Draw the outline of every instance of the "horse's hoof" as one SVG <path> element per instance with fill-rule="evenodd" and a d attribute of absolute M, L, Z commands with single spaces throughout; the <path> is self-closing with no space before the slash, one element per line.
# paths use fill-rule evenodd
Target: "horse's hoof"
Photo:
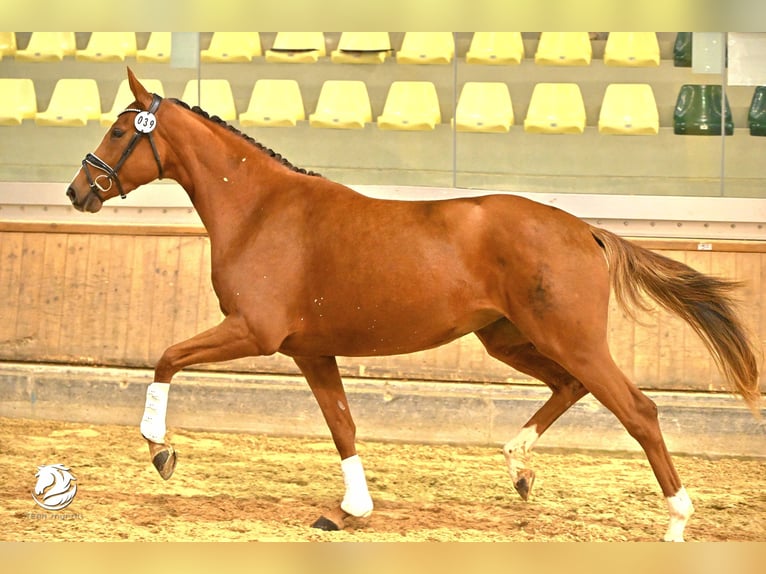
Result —
<path fill-rule="evenodd" d="M 164 480 L 168 480 L 173 475 L 177 461 L 177 456 L 172 445 L 168 444 L 161 445 L 149 441 L 150 454 L 152 458 L 152 463 Z"/>
<path fill-rule="evenodd" d="M 312 524 L 312 528 L 315 528 L 326 531 L 335 531 L 344 530 L 345 526 L 345 519 L 350 515 L 337 506 L 326 511 L 324 515 L 323 515 Z"/>
<path fill-rule="evenodd" d="M 533 486 L 535 477 L 534 471 L 527 469 L 518 470 L 518 477 L 514 484 L 514 487 L 523 500 L 527 501 Z"/>
<path fill-rule="evenodd" d="M 312 528 L 319 529 L 325 531 L 337 531 L 342 530 L 342 526 L 339 525 L 324 516 L 319 516 L 321 517 L 312 524 Z"/>

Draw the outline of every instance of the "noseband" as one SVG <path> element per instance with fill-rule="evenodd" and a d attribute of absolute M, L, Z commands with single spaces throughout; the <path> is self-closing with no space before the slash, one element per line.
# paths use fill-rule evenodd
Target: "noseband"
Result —
<path fill-rule="evenodd" d="M 93 153 L 88 153 L 82 162 L 82 166 L 90 186 L 90 193 L 94 194 L 103 204 L 104 198 L 101 192 L 106 192 L 110 190 L 113 182 L 117 185 L 120 197 L 125 199 L 126 195 L 117 174 L 144 134 L 148 137 L 159 172 L 159 179 L 163 179 L 163 169 L 153 136 L 153 132 L 157 123 L 155 114 L 163 98 L 154 93 L 151 105 L 147 111 L 131 108 L 122 111 L 119 115 L 130 112 L 137 113 L 134 123 L 135 132 L 115 167 L 112 167 Z M 93 178 L 88 165 L 105 172 Z M 98 180 L 105 178 L 109 183 L 108 187 L 104 187 Z"/>

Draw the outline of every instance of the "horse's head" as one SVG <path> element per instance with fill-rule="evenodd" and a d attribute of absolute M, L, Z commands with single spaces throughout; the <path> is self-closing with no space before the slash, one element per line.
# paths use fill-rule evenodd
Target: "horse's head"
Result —
<path fill-rule="evenodd" d="M 52 465 L 48 466 L 44 466 L 38 467 L 38 471 L 35 476 L 38 479 L 34 490 L 35 494 L 42 494 L 45 490 L 47 488 L 53 485 L 57 479 L 57 474 Z"/>
<path fill-rule="evenodd" d="M 109 129 L 98 148 L 92 153 L 88 153 L 83 161 L 82 166 L 69 186 L 66 193 L 75 208 L 81 211 L 98 212 L 102 206 L 103 202 L 118 195 L 124 198 L 130 191 L 163 175 L 162 163 L 155 139 L 155 131 L 158 126 L 157 113 L 163 98 L 148 92 L 128 68 L 128 82 L 135 98 L 135 103 L 122 112 Z"/>

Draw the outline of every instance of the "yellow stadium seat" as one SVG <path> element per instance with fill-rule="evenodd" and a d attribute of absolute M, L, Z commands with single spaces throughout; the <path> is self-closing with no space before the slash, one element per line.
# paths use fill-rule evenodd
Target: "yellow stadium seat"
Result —
<path fill-rule="evenodd" d="M 466 56 L 466 62 L 470 64 L 480 64 L 501 65 L 518 64 L 524 59 L 524 48 L 521 32 L 475 32 Z"/>
<path fill-rule="evenodd" d="M 93 79 L 62 79 L 57 81 L 47 109 L 36 114 L 35 124 L 45 126 L 85 126 L 91 120 L 99 120 L 101 115 L 100 98 L 97 82 Z"/>
<path fill-rule="evenodd" d="M 382 114 L 377 119 L 377 124 L 380 129 L 389 130 L 433 130 L 437 124 L 441 123 L 441 114 L 436 89 L 434 83 L 423 81 L 395 81 L 390 86 Z"/>
<path fill-rule="evenodd" d="M 238 119 L 232 90 L 229 81 L 224 79 L 205 79 L 199 80 L 199 88 L 197 79 L 192 79 L 187 82 L 183 93 L 182 100 L 191 106 L 198 106 L 211 116 L 216 115 L 226 122 Z"/>
<path fill-rule="evenodd" d="M 260 36 L 258 32 L 214 32 L 210 42 L 209 48 L 201 51 L 201 60 L 204 62 L 251 62 L 253 58 L 262 55 Z"/>
<path fill-rule="evenodd" d="M 76 50 L 75 60 L 102 62 L 116 62 L 123 61 L 128 57 L 136 57 L 136 36 L 134 32 L 92 32 L 87 47 L 83 50 Z"/>
<path fill-rule="evenodd" d="M 466 82 L 462 88 L 456 109 L 456 119 L 455 123 L 457 131 L 484 132 L 508 132 L 514 121 L 514 117 L 510 95 L 507 85 L 501 82 Z"/>
<path fill-rule="evenodd" d="M 305 119 L 305 110 L 298 82 L 290 79 L 261 79 L 256 81 L 251 96 L 247 110 L 239 115 L 240 126 L 292 127 L 296 126 L 297 122 Z"/>
<path fill-rule="evenodd" d="M 659 128 L 658 110 L 653 91 L 649 84 L 609 84 L 606 89 L 602 104 L 598 122 L 598 131 L 603 134 L 654 135 L 658 134 Z"/>
<path fill-rule="evenodd" d="M 447 64 L 451 62 L 454 56 L 455 48 L 452 32 L 405 32 L 400 51 L 396 55 L 397 62 L 401 64 Z"/>
<path fill-rule="evenodd" d="M 379 64 L 385 62 L 387 56 L 391 49 L 390 37 L 388 32 L 342 32 L 337 49 L 331 52 L 331 61 L 335 63 L 370 64 Z"/>
<path fill-rule="evenodd" d="M 22 61 L 44 62 L 57 61 L 61 61 L 66 56 L 74 56 L 76 52 L 76 44 L 74 32 L 32 32 L 27 48 L 23 50 L 17 50 L 15 54 L 16 59 Z"/>
<path fill-rule="evenodd" d="M 323 32 L 277 32 L 272 48 L 266 51 L 265 61 L 279 63 L 316 63 L 320 57 L 326 56 L 326 46 Z"/>
<path fill-rule="evenodd" d="M 567 134 L 580 134 L 584 131 L 586 120 L 584 104 L 581 92 L 578 85 L 573 83 L 538 83 L 534 87 L 524 125 L 525 132 L 532 133 Z"/>
<path fill-rule="evenodd" d="M 17 50 L 17 45 L 15 32 L 0 32 L 0 57 L 14 55 Z"/>
<path fill-rule="evenodd" d="M 539 41 L 535 57 L 535 63 L 542 65 L 582 66 L 590 65 L 592 56 L 592 49 L 588 32 L 542 32 Z"/>
<path fill-rule="evenodd" d="M 7 126 L 20 125 L 26 119 L 34 119 L 37 111 L 36 93 L 32 79 L 0 78 L 0 125 Z"/>
<path fill-rule="evenodd" d="M 660 50 L 656 32 L 610 32 L 607 40 L 604 53 L 604 64 L 613 66 L 647 67 L 660 65 Z"/>
<path fill-rule="evenodd" d="M 337 81 L 329 80 L 324 82 L 320 93 L 316 111 L 309 116 L 310 127 L 349 129 L 363 129 L 366 123 L 372 122 L 372 112 L 367 87 L 363 81 Z"/>
<path fill-rule="evenodd" d="M 116 121 L 119 114 L 133 103 L 135 99 L 133 94 L 129 86 L 128 79 L 123 79 L 120 84 L 112 107 L 110 111 L 102 113 L 100 117 L 100 125 L 107 127 Z M 160 80 L 152 79 L 142 79 L 141 82 L 148 91 L 164 97 L 164 89 Z"/>
<path fill-rule="evenodd" d="M 137 50 L 136 58 L 138 62 L 142 62 L 165 63 L 169 62 L 171 53 L 172 39 L 171 32 L 152 32 L 144 49 Z"/>

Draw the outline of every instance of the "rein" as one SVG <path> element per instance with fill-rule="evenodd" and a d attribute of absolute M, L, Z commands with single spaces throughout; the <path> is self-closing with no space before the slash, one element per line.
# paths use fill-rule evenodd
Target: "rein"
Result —
<path fill-rule="evenodd" d="M 148 110 L 129 108 L 122 111 L 119 115 L 131 112 L 137 113 L 134 122 L 135 132 L 115 167 L 113 168 L 99 157 L 92 153 L 88 153 L 82 162 L 82 166 L 90 186 L 90 193 L 94 194 L 103 204 L 104 198 L 101 193 L 109 191 L 114 182 L 117 186 L 121 199 L 127 198 L 118 175 L 118 172 L 132 152 L 139 141 L 144 135 L 148 137 L 159 172 L 159 179 L 163 179 L 163 169 L 153 136 L 153 132 L 157 124 L 155 114 L 162 101 L 162 97 L 153 93 L 153 99 Z M 105 172 L 93 178 L 88 165 Z M 110 182 L 107 188 L 98 181 L 103 178 Z"/>

